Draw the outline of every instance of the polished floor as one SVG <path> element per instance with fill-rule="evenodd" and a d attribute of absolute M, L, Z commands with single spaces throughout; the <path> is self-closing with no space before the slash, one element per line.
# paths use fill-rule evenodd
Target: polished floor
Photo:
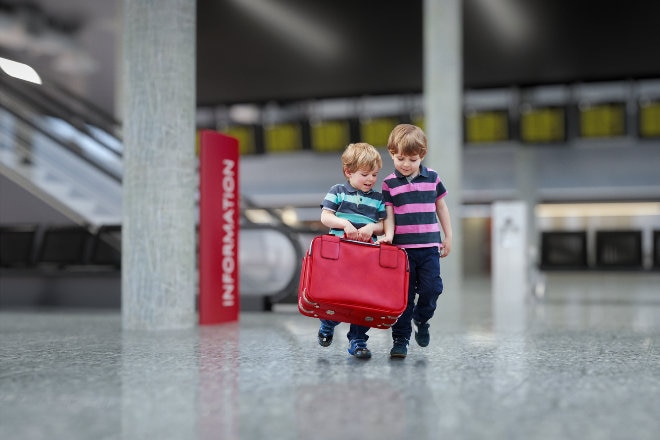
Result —
<path fill-rule="evenodd" d="M 389 359 L 390 333 L 384 330 L 370 330 L 372 359 L 365 361 L 352 358 L 346 353 L 345 324 L 337 328 L 335 343 L 324 349 L 316 343 L 317 321 L 283 307 L 271 312 L 244 312 L 239 323 L 177 331 L 141 332 L 122 331 L 118 312 L 47 310 L 5 310 L 0 312 L 0 438 L 5 439 L 97 439 L 279 439 L 490 439 L 657 439 L 660 431 L 660 273 L 600 273 L 592 275 L 561 273 L 548 275 L 544 296 L 530 299 L 513 314 L 495 312 L 488 280 L 465 280 L 459 306 L 442 307 L 452 302 L 441 298 L 439 310 L 431 325 L 431 346 L 422 349 L 412 342 L 407 359 Z"/>

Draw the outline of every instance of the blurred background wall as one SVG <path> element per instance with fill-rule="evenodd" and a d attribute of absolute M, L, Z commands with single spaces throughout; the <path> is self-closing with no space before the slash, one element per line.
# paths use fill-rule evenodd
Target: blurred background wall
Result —
<path fill-rule="evenodd" d="M 660 59 L 659 3 L 643 0 L 590 2 L 526 0 L 464 0 L 463 5 L 463 211 L 454 215 L 464 223 L 464 269 L 467 275 L 489 275 L 490 206 L 493 201 L 521 198 L 520 168 L 528 170 L 526 193 L 536 203 L 535 264 L 548 268 L 654 270 L 658 265 L 658 230 L 660 226 Z M 281 225 L 318 234 L 318 202 L 329 186 L 343 179 L 337 165 L 340 152 L 349 141 L 363 140 L 382 148 L 390 129 L 400 121 L 424 125 L 422 79 L 422 1 L 392 1 L 212 0 L 197 3 L 197 128 L 220 130 L 241 140 L 241 186 L 249 222 Z M 29 225 L 35 229 L 28 264 L 33 269 L 43 253 L 38 247 L 50 226 L 78 226 L 90 234 L 77 260 L 49 261 L 50 277 L 60 276 L 62 267 L 85 266 L 94 259 L 107 277 L 118 276 L 116 261 L 117 230 L 98 239 L 103 227 L 121 227 L 121 76 L 122 2 L 117 0 L 0 0 L 0 57 L 29 64 L 42 76 L 43 86 L 24 85 L 0 72 L 1 123 L 0 226 L 11 227 Z M 11 262 L 2 274 L 4 286 L 20 277 Z M 110 246 L 102 258 L 93 255 L 100 243 Z M 393 168 L 386 153 L 384 170 Z"/>

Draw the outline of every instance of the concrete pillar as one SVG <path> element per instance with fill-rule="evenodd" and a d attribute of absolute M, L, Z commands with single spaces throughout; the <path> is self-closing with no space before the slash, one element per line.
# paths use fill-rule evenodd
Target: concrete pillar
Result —
<path fill-rule="evenodd" d="M 453 241 L 452 252 L 448 257 L 441 260 L 441 270 L 445 289 L 438 306 L 438 314 L 448 317 L 459 316 L 461 290 L 463 273 L 462 266 L 462 229 L 461 225 L 462 189 L 462 99 L 463 93 L 462 70 L 462 9 L 460 0 L 425 0 L 423 12 L 424 38 L 424 70 L 425 129 L 429 142 L 429 153 L 424 161 L 425 165 L 438 171 L 449 192 L 446 200 L 452 217 Z"/>
<path fill-rule="evenodd" d="M 122 323 L 124 328 L 155 330 L 193 327 L 196 323 L 195 306 L 196 283 L 195 272 L 195 192 L 196 184 L 195 161 L 195 104 L 196 2 L 188 0 L 124 0 L 123 78 L 124 154 L 122 258 Z"/>
<path fill-rule="evenodd" d="M 526 239 L 527 247 L 526 252 L 529 268 L 533 267 L 538 260 L 538 236 L 536 224 L 536 206 L 538 203 L 538 170 L 536 158 L 536 152 L 534 146 L 522 145 L 517 147 L 515 155 L 515 172 L 517 192 L 519 200 L 525 201 L 526 211 L 527 236 Z"/>
<path fill-rule="evenodd" d="M 530 290 L 528 276 L 528 226 L 527 222 L 528 214 L 527 204 L 523 201 L 499 201 L 492 204 L 492 258 L 491 262 L 492 284 L 492 297 L 495 325 L 496 329 L 507 329 L 520 330 L 524 329 L 526 316 L 525 311 L 526 299 Z"/>

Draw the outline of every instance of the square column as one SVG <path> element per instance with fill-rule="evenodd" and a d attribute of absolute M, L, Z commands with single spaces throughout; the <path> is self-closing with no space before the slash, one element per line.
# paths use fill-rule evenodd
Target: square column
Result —
<path fill-rule="evenodd" d="M 122 326 L 127 329 L 167 329 L 192 327 L 196 324 L 195 305 L 196 286 L 195 243 L 195 192 L 197 183 L 195 169 L 195 105 L 196 3 L 188 0 L 125 0 L 123 6 L 124 20 L 122 102 L 124 129 L 124 149 L 122 259 Z"/>

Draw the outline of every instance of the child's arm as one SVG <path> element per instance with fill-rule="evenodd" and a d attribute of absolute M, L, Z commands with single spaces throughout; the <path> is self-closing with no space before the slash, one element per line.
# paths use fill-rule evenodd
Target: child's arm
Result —
<path fill-rule="evenodd" d="M 345 234 L 345 238 L 353 240 L 358 240 L 358 231 L 348 220 L 340 218 L 336 216 L 335 212 L 328 209 L 323 209 L 321 216 L 321 221 L 324 226 L 334 229 L 343 229 Z"/>
<path fill-rule="evenodd" d="M 384 234 L 384 220 L 381 220 L 373 224 L 372 236 L 373 235 L 379 236 Z"/>
<path fill-rule="evenodd" d="M 383 223 L 383 219 L 375 223 L 371 223 L 367 224 L 358 230 L 359 240 L 364 241 L 370 241 L 374 235 L 379 236 L 383 234 L 384 228 Z"/>
<path fill-rule="evenodd" d="M 452 243 L 452 230 L 449 210 L 445 201 L 443 197 L 440 199 L 436 200 L 436 212 L 442 229 L 444 234 L 444 238 L 442 243 L 442 247 L 440 250 L 440 254 L 441 258 L 445 257 L 450 254 Z"/>
<path fill-rule="evenodd" d="M 384 237 L 378 240 L 379 243 L 392 243 L 394 235 L 395 223 L 394 218 L 393 207 L 390 205 L 386 205 L 386 217 L 384 221 Z"/>

